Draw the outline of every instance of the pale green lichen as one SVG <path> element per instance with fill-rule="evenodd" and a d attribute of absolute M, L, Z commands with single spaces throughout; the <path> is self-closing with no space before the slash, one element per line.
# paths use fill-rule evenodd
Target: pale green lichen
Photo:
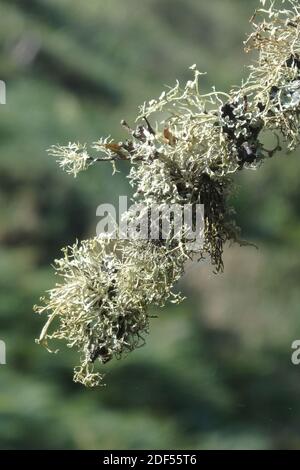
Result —
<path fill-rule="evenodd" d="M 54 289 L 50 290 L 43 306 L 38 307 L 37 311 L 41 314 L 45 312 L 49 313 L 48 321 L 37 342 L 48 347 L 48 340 L 66 340 L 68 347 L 76 349 L 81 352 L 81 366 L 76 369 L 75 380 L 88 385 L 99 383 L 102 375 L 93 373 L 93 364 L 97 360 L 104 364 L 114 357 L 119 358 L 124 354 L 144 344 L 144 336 L 148 332 L 149 322 L 148 308 L 150 304 L 162 306 L 170 296 L 176 301 L 180 298 L 171 292 L 172 285 L 182 276 L 185 257 L 178 245 L 171 250 L 163 246 L 141 241 L 130 242 L 116 241 L 113 246 L 106 238 L 96 237 L 63 250 L 64 256 L 55 261 L 56 272 L 62 280 Z M 52 327 L 52 334 L 48 333 Z"/>
<path fill-rule="evenodd" d="M 136 120 L 141 123 L 134 130 L 123 120 L 123 125 L 129 133 L 128 140 L 116 144 L 111 138 L 101 139 L 90 147 L 97 154 L 91 157 L 84 146 L 70 143 L 67 147 L 55 146 L 51 151 L 65 170 L 74 175 L 99 161 L 128 160 L 131 164 L 129 180 L 135 191 L 134 199 L 148 207 L 154 204 L 204 204 L 204 245 L 196 251 L 191 249 L 184 239 L 111 241 L 98 237 L 64 250 L 64 257 L 55 263 L 56 271 L 62 280 L 49 294 L 43 305 L 35 308 L 39 314 L 48 313 L 48 320 L 38 341 L 47 346 L 50 339 L 65 339 L 68 346 L 77 349 L 81 355 L 81 365 L 75 368 L 74 380 L 93 387 L 101 382 L 102 374 L 93 371 L 95 361 L 106 362 L 142 345 L 149 326 L 149 305 L 163 306 L 170 297 L 179 300 L 173 293 L 173 286 L 183 273 L 185 261 L 196 254 L 199 259 L 209 256 L 216 271 L 223 270 L 222 256 L 224 244 L 228 241 L 238 241 L 238 231 L 228 199 L 233 187 L 232 175 L 243 169 L 256 169 L 264 159 L 271 157 L 280 149 L 278 133 L 291 151 L 299 145 L 300 86 L 300 12 L 297 0 L 261 1 L 264 8 L 257 11 L 252 19 L 253 31 L 245 44 L 247 51 L 257 51 L 258 55 L 246 81 L 228 93 L 214 91 L 205 95 L 201 92 L 199 82 L 201 73 L 192 65 L 194 77 L 182 88 L 178 81 L 175 86 L 162 93 L 159 98 L 143 105 Z M 264 148 L 262 137 L 265 130 L 273 133 L 276 144 L 272 150 Z M 149 121 L 157 121 L 161 115 L 163 122 L 153 128 Z"/>

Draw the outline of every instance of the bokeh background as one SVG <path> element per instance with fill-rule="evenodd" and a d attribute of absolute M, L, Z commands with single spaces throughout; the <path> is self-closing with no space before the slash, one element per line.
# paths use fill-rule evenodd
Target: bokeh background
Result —
<path fill-rule="evenodd" d="M 252 59 L 243 52 L 242 42 L 250 28 L 248 21 L 258 1 L 222 0 L 0 0 L 0 78 L 7 83 L 7 104 L 0 107 L 0 337 L 7 345 L 7 365 L 0 367 L 0 447 L 12 449 L 273 449 L 300 449 L 300 368 L 291 364 L 291 343 L 300 336 L 299 293 L 300 267 L 300 153 L 273 159 L 256 172 L 245 172 L 235 179 L 239 189 L 233 201 L 244 238 L 258 245 L 259 249 L 234 247 L 226 249 L 224 274 L 214 275 L 208 263 L 191 266 L 179 287 L 188 298 L 183 304 L 155 311 L 146 347 L 136 351 L 127 358 L 107 365 L 106 388 L 87 390 L 72 382 L 72 368 L 78 358 L 64 347 L 58 356 L 50 355 L 34 342 L 44 321 L 32 312 L 32 306 L 55 281 L 50 264 L 59 255 L 61 247 L 94 234 L 97 222 L 95 208 L 103 202 L 117 203 L 118 194 L 129 194 L 126 165 L 113 177 L 110 164 L 99 165 L 75 180 L 62 172 L 45 151 L 52 144 L 73 141 L 90 142 L 110 133 L 118 140 L 125 137 L 119 123 L 122 117 L 133 123 L 138 104 L 160 94 L 163 85 L 189 78 L 189 65 L 197 63 L 199 69 L 208 72 L 202 79 L 202 88 L 208 91 L 213 84 L 226 91 L 248 74 L 245 65 Z"/>

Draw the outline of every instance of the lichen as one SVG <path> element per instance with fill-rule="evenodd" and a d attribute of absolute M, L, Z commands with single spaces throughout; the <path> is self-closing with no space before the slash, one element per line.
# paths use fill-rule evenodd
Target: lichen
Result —
<path fill-rule="evenodd" d="M 102 382 L 103 375 L 94 371 L 95 360 L 103 364 L 143 345 L 149 326 L 151 305 L 164 306 L 167 300 L 179 301 L 180 297 L 174 294 L 174 286 L 183 273 L 186 260 L 209 258 L 216 272 L 223 270 L 223 249 L 226 242 L 239 242 L 239 232 L 229 200 L 234 186 L 233 175 L 241 170 L 258 168 L 264 160 L 273 157 L 285 143 L 289 152 L 299 146 L 300 80 L 300 11 L 296 0 L 261 1 L 262 6 L 252 18 L 253 31 L 245 43 L 246 52 L 257 51 L 255 63 L 250 66 L 248 79 L 228 93 L 219 92 L 214 89 L 209 93 L 201 93 L 201 73 L 192 65 L 193 78 L 182 87 L 178 81 L 157 98 L 141 105 L 137 119 L 137 127 L 131 128 L 125 120 L 121 122 L 129 135 L 127 140 L 118 143 L 109 137 L 100 139 L 88 150 L 86 145 L 73 144 L 53 147 L 50 151 L 68 173 L 77 174 L 100 161 L 128 161 L 131 165 L 129 181 L 134 189 L 134 200 L 143 204 L 147 208 L 154 204 L 204 204 L 204 244 L 199 250 L 191 249 L 184 239 L 132 240 L 109 240 L 99 237 L 79 243 L 64 250 L 64 257 L 54 263 L 61 280 L 36 310 L 40 314 L 48 313 L 48 320 L 38 341 L 47 347 L 50 339 L 62 339 L 81 354 L 81 364 L 75 370 L 74 380 L 92 387 Z M 263 134 L 267 131 L 274 136 L 274 149 L 266 149 L 263 143 Z M 162 121 L 161 126 L 150 122 Z"/>

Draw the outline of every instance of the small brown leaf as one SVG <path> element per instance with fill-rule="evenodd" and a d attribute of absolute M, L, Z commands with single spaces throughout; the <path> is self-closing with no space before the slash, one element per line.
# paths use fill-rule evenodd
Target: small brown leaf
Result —
<path fill-rule="evenodd" d="M 126 155 L 123 150 L 124 150 L 122 146 L 119 144 L 112 142 L 104 145 L 104 147 L 114 153 L 120 157 L 120 159 L 125 159 L 127 158 Z"/>
<path fill-rule="evenodd" d="M 120 145 L 112 142 L 111 143 L 105 144 L 105 148 L 114 152 L 119 153 L 122 149 Z"/>
<path fill-rule="evenodd" d="M 165 127 L 163 133 L 165 139 L 169 145 L 173 146 L 175 145 L 177 140 L 175 136 L 171 133 L 168 127 Z"/>

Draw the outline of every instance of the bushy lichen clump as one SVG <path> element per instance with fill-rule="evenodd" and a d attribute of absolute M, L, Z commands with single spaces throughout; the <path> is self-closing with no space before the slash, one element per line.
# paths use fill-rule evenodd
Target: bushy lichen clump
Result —
<path fill-rule="evenodd" d="M 254 30 L 245 43 L 247 51 L 256 50 L 258 55 L 246 81 L 227 94 L 215 91 L 203 95 L 199 89 L 200 73 L 193 65 L 194 78 L 182 88 L 177 81 L 176 86 L 163 92 L 159 98 L 141 106 L 137 120 L 140 124 L 134 129 L 122 121 L 130 136 L 126 141 L 118 143 L 109 138 L 101 139 L 92 146 L 97 156 L 91 156 L 86 145 L 70 144 L 66 147 L 56 146 L 49 151 L 64 169 L 75 176 L 97 162 L 125 160 L 131 163 L 129 179 L 135 190 L 134 198 L 147 208 L 154 204 L 205 204 L 204 243 L 201 249 L 191 249 L 184 239 L 148 240 L 109 240 L 99 237 L 64 250 L 64 257 L 56 262 L 56 271 L 63 281 L 51 290 L 43 306 L 35 308 L 40 313 L 48 312 L 48 320 L 38 341 L 47 346 L 49 339 L 65 339 L 69 347 L 75 347 L 81 354 L 81 365 L 75 369 L 75 380 L 93 387 L 101 382 L 102 375 L 92 370 L 97 359 L 104 363 L 142 345 L 149 326 L 149 305 L 163 306 L 171 295 L 176 302 L 180 298 L 172 293 L 173 286 L 183 273 L 185 261 L 196 254 L 199 259 L 209 256 L 216 271 L 223 269 L 222 254 L 226 241 L 238 241 L 238 232 L 228 200 L 232 187 L 232 176 L 241 169 L 256 169 L 264 159 L 271 157 L 280 150 L 279 133 L 290 151 L 299 146 L 300 76 L 300 11 L 296 0 L 261 1 L 263 7 L 256 12 L 252 20 Z M 276 144 L 273 149 L 266 149 L 260 139 L 265 131 L 273 133 Z M 160 115 L 164 118 L 161 126 L 152 127 L 151 121 L 156 122 Z"/>
<path fill-rule="evenodd" d="M 180 298 L 172 292 L 171 287 L 181 277 L 186 256 L 176 245 L 172 249 L 143 241 L 121 243 L 118 239 L 114 244 L 105 238 L 98 237 L 64 249 L 64 257 L 55 261 L 56 272 L 63 280 L 50 291 L 44 306 L 36 308 L 39 313 L 48 312 L 49 316 L 38 341 L 48 347 L 48 340 L 66 339 L 68 347 L 73 347 L 82 352 L 82 364 L 75 368 L 74 380 L 93 386 L 101 382 L 102 374 L 91 371 L 91 365 L 98 359 L 103 365 L 114 357 L 119 358 L 124 354 L 144 344 L 144 337 L 148 330 L 149 320 L 148 308 L 150 304 L 162 307 L 170 296 L 174 302 Z M 57 319 L 60 326 L 50 334 L 49 328 Z"/>

